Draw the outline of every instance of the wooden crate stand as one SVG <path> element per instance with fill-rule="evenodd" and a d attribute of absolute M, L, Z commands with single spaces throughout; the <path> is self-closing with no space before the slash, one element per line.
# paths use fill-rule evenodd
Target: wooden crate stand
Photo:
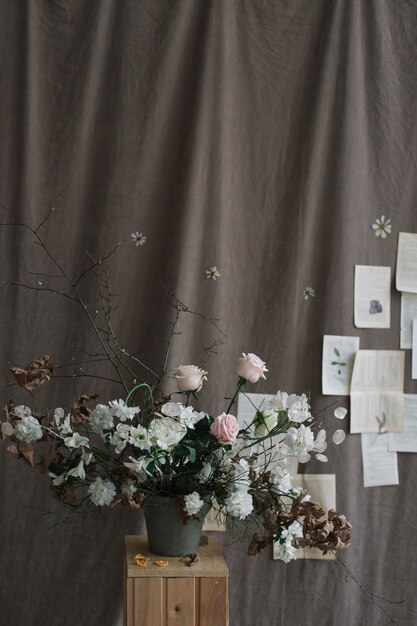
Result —
<path fill-rule="evenodd" d="M 204 538 L 199 548 L 199 562 L 191 567 L 181 562 L 179 558 L 156 556 L 149 552 L 146 536 L 129 536 L 125 537 L 126 553 L 124 618 L 124 626 L 228 626 L 228 570 L 216 541 L 211 538 Z M 146 568 L 140 568 L 133 562 L 133 556 L 139 553 L 150 559 Z M 157 566 L 153 561 L 167 559 L 170 565 L 163 568 Z"/>

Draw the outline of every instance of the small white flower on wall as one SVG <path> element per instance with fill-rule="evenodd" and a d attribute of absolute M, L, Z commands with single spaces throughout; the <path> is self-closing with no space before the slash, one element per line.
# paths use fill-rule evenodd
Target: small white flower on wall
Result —
<path fill-rule="evenodd" d="M 311 296 L 313 299 L 316 295 L 316 293 L 315 289 L 309 286 L 308 286 L 304 288 L 303 297 L 304 295 L 304 300 L 308 300 Z"/>
<path fill-rule="evenodd" d="M 391 225 L 391 219 L 387 219 L 383 214 L 379 219 L 378 217 L 373 225 L 372 223 L 372 229 L 374 230 L 374 234 L 378 237 L 385 238 L 391 233 L 392 226 Z"/>
<path fill-rule="evenodd" d="M 136 244 L 136 246 L 143 245 L 145 244 L 147 240 L 147 236 L 141 232 L 135 231 L 137 232 L 131 233 L 131 236 L 132 242 Z"/>
<path fill-rule="evenodd" d="M 216 266 L 212 266 L 205 270 L 206 278 L 209 279 L 216 281 L 221 275 Z"/>

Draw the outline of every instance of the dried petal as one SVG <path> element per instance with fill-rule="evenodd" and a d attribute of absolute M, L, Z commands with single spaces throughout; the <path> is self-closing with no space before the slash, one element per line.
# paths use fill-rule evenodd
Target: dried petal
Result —
<path fill-rule="evenodd" d="M 346 436 L 345 430 L 339 429 L 335 431 L 332 437 L 333 442 L 337 445 L 339 445 L 345 440 Z"/>
<path fill-rule="evenodd" d="M 159 561 L 154 561 L 154 564 L 158 566 L 159 567 L 167 567 L 169 564 L 170 563 L 166 560 L 157 560 Z"/>
<path fill-rule="evenodd" d="M 339 407 L 335 409 L 334 414 L 334 415 L 336 418 L 341 420 L 344 419 L 347 413 L 347 409 L 344 407 Z"/>

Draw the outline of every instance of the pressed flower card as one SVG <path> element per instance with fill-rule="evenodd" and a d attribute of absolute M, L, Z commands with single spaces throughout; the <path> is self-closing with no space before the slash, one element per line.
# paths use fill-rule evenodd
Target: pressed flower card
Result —
<path fill-rule="evenodd" d="M 354 311 L 354 323 L 357 328 L 390 328 L 390 301 L 391 267 L 386 267 L 355 265 Z"/>

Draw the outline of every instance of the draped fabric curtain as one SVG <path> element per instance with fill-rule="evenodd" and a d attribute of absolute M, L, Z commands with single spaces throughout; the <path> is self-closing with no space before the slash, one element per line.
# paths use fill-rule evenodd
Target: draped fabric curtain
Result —
<path fill-rule="evenodd" d="M 315 412 L 334 401 L 321 396 L 322 334 L 359 335 L 362 349 L 399 349 L 400 294 L 393 288 L 390 330 L 357 330 L 353 324 L 353 265 L 390 265 L 394 271 L 398 231 L 416 232 L 417 82 L 417 4 L 406 0 L 18 0 L 0 0 L 0 223 L 24 222 L 34 230 L 55 207 L 38 232 L 71 280 L 120 242 L 108 265 L 120 346 L 128 346 L 152 369 L 160 368 L 174 315 L 170 293 L 190 309 L 182 313 L 167 366 L 197 362 L 205 355 L 209 378 L 199 406 L 218 415 L 235 383 L 236 360 L 242 351 L 258 353 L 268 364 L 268 379 L 249 391 L 270 393 L 310 391 Z M 369 598 L 336 562 L 298 561 L 288 565 L 273 561 L 269 549 L 255 558 L 246 556 L 246 544 L 218 534 L 230 572 L 231 626 L 317 625 L 362 626 L 390 623 L 376 601 L 404 626 L 417 623 L 415 539 L 415 454 L 399 454 L 400 486 L 363 489 L 360 435 L 348 435 L 343 447 L 331 449 L 329 464 L 310 463 L 305 471 L 337 474 L 337 508 L 350 518 L 354 528 L 351 548 L 342 555 L 349 569 L 374 598 Z M 119 626 L 122 622 L 123 536 L 143 532 L 142 514 L 120 507 L 87 524 L 68 524 L 48 535 L 43 514 L 53 520 L 61 506 L 52 500 L 47 478 L 34 474 L 1 443 L 1 549 L 0 622 L 12 626 L 45 624 Z M 114 382 L 91 379 L 91 364 L 80 373 L 78 363 L 99 351 L 84 314 L 70 299 L 60 296 L 61 280 L 29 230 L 18 226 L 0 227 L 0 279 L 8 283 L 23 282 L 28 286 L 0 285 L 1 400 L 31 401 L 10 383 L 9 364 L 23 365 L 42 354 L 52 355 L 58 377 L 40 389 L 38 403 L 50 409 L 66 405 L 80 394 L 97 392 L 104 402 L 124 393 Z M 371 225 L 383 214 L 392 220 L 392 233 L 384 240 L 376 237 Z M 91 287 L 87 278 L 79 286 L 90 307 Z M 216 281 L 206 278 L 205 270 L 215 265 L 221 275 Z M 405 391 L 417 393 L 407 365 Z M 144 245 L 135 245 L 131 232 L 147 236 Z M 303 299 L 306 286 L 314 287 L 316 296 Z"/>

